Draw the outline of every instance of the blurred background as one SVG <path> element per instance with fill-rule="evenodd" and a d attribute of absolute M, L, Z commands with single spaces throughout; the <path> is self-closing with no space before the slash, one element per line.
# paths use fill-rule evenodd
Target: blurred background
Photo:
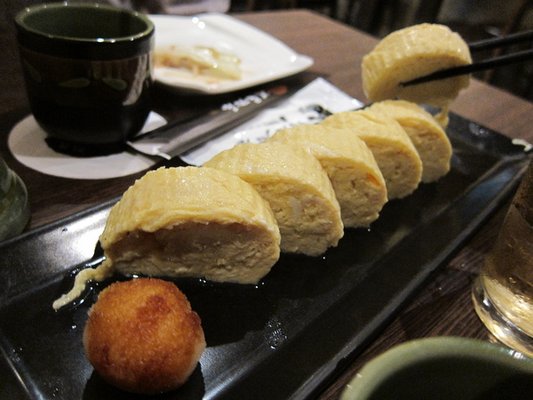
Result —
<path fill-rule="evenodd" d="M 135 9 L 150 13 L 167 13 L 188 15 L 203 12 L 222 12 L 237 13 L 241 12 L 304 8 L 326 15 L 334 19 L 378 37 L 382 37 L 392 31 L 410 25 L 423 22 L 430 22 L 446 24 L 462 35 L 467 42 L 506 34 L 519 31 L 533 29 L 533 0 L 260 0 L 70 0 L 104 2 Z M 526 62 L 475 75 L 476 77 L 533 102 L 533 62 Z M 25 5 L 46 2 L 42 0 L 0 0 L 0 30 L 10 30 L 13 16 Z M 476 58 L 484 58 L 504 52 L 516 51 L 520 49 L 516 47 L 476 54 Z M 0 47 L 6 51 L 16 51 L 1 42 Z M 524 43 L 520 48 L 531 48 L 533 43 Z"/>

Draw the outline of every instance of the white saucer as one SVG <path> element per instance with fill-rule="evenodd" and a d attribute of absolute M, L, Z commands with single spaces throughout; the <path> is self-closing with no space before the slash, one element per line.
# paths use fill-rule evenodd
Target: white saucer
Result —
<path fill-rule="evenodd" d="M 8 146 L 11 152 L 18 161 L 24 165 L 41 173 L 58 177 L 76 179 L 106 179 L 127 176 L 147 169 L 156 164 L 154 160 L 139 154 L 124 152 L 105 156 L 87 157 L 76 157 L 59 153 L 50 148 L 45 141 L 46 133 L 40 128 L 31 114 L 15 125 L 9 135 L 8 140 Z M 162 125 L 166 122 L 159 114 L 151 113 L 142 131 L 148 131 Z"/>

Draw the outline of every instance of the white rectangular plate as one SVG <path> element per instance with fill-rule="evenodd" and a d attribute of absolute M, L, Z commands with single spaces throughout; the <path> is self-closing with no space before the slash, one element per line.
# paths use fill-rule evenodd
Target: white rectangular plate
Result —
<path fill-rule="evenodd" d="M 186 47 L 195 46 L 205 46 L 236 55 L 241 60 L 242 78 L 237 80 L 209 80 L 190 74 L 186 74 L 174 68 L 160 67 L 154 68 L 155 79 L 164 85 L 178 89 L 199 92 L 205 94 L 222 94 L 254 86 L 296 74 L 308 68 L 313 64 L 313 60 L 307 56 L 299 54 L 277 39 L 251 26 L 225 14 L 212 13 L 190 17 L 163 15 L 150 15 L 150 19 L 154 22 L 156 31 L 155 36 L 155 47 L 159 47 L 173 45 Z"/>

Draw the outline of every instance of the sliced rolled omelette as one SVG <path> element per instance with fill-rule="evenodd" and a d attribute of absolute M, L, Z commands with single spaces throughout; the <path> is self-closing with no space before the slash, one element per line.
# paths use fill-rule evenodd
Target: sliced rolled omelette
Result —
<path fill-rule="evenodd" d="M 142 274 L 152 276 L 179 277 L 202 277 L 213 281 L 241 283 L 245 284 L 256 283 L 268 273 L 279 257 L 280 234 L 274 216 L 269 206 L 251 185 L 234 175 L 210 168 L 182 167 L 178 168 L 162 168 L 146 174 L 125 192 L 121 200 L 112 208 L 100 240 L 104 253 L 117 271 L 126 274 Z"/>
<path fill-rule="evenodd" d="M 358 110 L 336 113 L 326 118 L 321 124 L 333 127 L 348 129 L 364 141 L 371 151 L 382 173 L 385 180 L 389 199 L 402 198 L 412 193 L 418 186 L 421 180 L 422 172 L 422 163 L 420 157 L 406 132 L 397 121 L 390 117 L 367 110 Z"/>
<path fill-rule="evenodd" d="M 293 127 L 281 130 L 275 133 L 269 140 L 295 145 L 306 149 L 314 155 L 327 173 L 330 179 L 341 209 L 342 220 L 345 227 L 367 227 L 379 217 L 379 213 L 387 200 L 387 192 L 384 179 L 372 154 L 367 145 L 348 129 L 333 128 L 322 124 L 301 124 Z"/>
<path fill-rule="evenodd" d="M 422 177 L 422 182 L 426 183 L 435 181 L 448 173 L 450 169 L 450 162 L 452 154 L 452 148 L 449 139 L 441 126 L 432 115 L 418 105 L 414 103 L 402 100 L 387 100 L 371 104 L 369 110 L 387 115 L 395 119 L 404 129 L 410 138 L 416 149 L 421 159 L 423 168 Z"/>
<path fill-rule="evenodd" d="M 423 23 L 395 31 L 383 38 L 370 53 L 364 56 L 362 63 L 362 79 L 364 92 L 369 100 L 373 102 L 389 99 L 402 99 L 419 103 L 430 104 L 441 108 L 447 113 L 448 106 L 457 96 L 460 90 L 469 86 L 469 74 L 410 86 L 402 86 L 401 83 L 429 74 L 438 70 L 456 66 L 470 64 L 472 60 L 468 46 L 458 33 L 451 31 L 446 25 Z"/>
<path fill-rule="evenodd" d="M 312 256 L 320 255 L 330 247 L 336 246 L 343 235 L 343 226 L 340 213 L 340 208 L 330 181 L 327 175 L 316 158 L 306 151 L 282 143 L 269 142 L 257 144 L 242 144 L 217 154 L 203 166 L 220 169 L 238 176 L 254 186 L 264 199 L 268 201 L 278 223 L 281 235 L 281 251 L 291 253 L 299 253 Z"/>
<path fill-rule="evenodd" d="M 73 289 L 54 302 L 53 307 L 57 309 L 77 298 L 89 280 L 99 281 L 116 272 L 127 274 L 167 277 L 200 277 L 215 281 L 248 284 L 256 283 L 267 274 L 279 258 L 280 250 L 280 238 L 279 229 L 269 205 L 252 186 L 236 176 L 222 171 L 209 168 L 181 167 L 177 168 L 162 168 L 149 172 L 133 184 L 123 195 L 120 201 L 112 207 L 100 240 L 106 259 L 97 269 L 84 269 L 77 274 Z"/>

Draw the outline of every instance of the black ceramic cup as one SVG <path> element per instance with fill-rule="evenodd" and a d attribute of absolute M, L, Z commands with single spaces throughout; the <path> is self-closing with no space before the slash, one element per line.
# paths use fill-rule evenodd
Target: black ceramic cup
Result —
<path fill-rule="evenodd" d="M 126 141 L 141 130 L 150 111 L 150 89 L 153 83 L 151 54 L 154 41 L 154 24 L 145 16 L 136 12 L 99 4 L 65 3 L 44 4 L 26 8 L 17 14 L 15 21 L 21 61 L 30 105 L 34 118 L 47 134 L 47 142 L 58 151 L 79 155 L 87 155 L 111 153 L 122 149 Z"/>

